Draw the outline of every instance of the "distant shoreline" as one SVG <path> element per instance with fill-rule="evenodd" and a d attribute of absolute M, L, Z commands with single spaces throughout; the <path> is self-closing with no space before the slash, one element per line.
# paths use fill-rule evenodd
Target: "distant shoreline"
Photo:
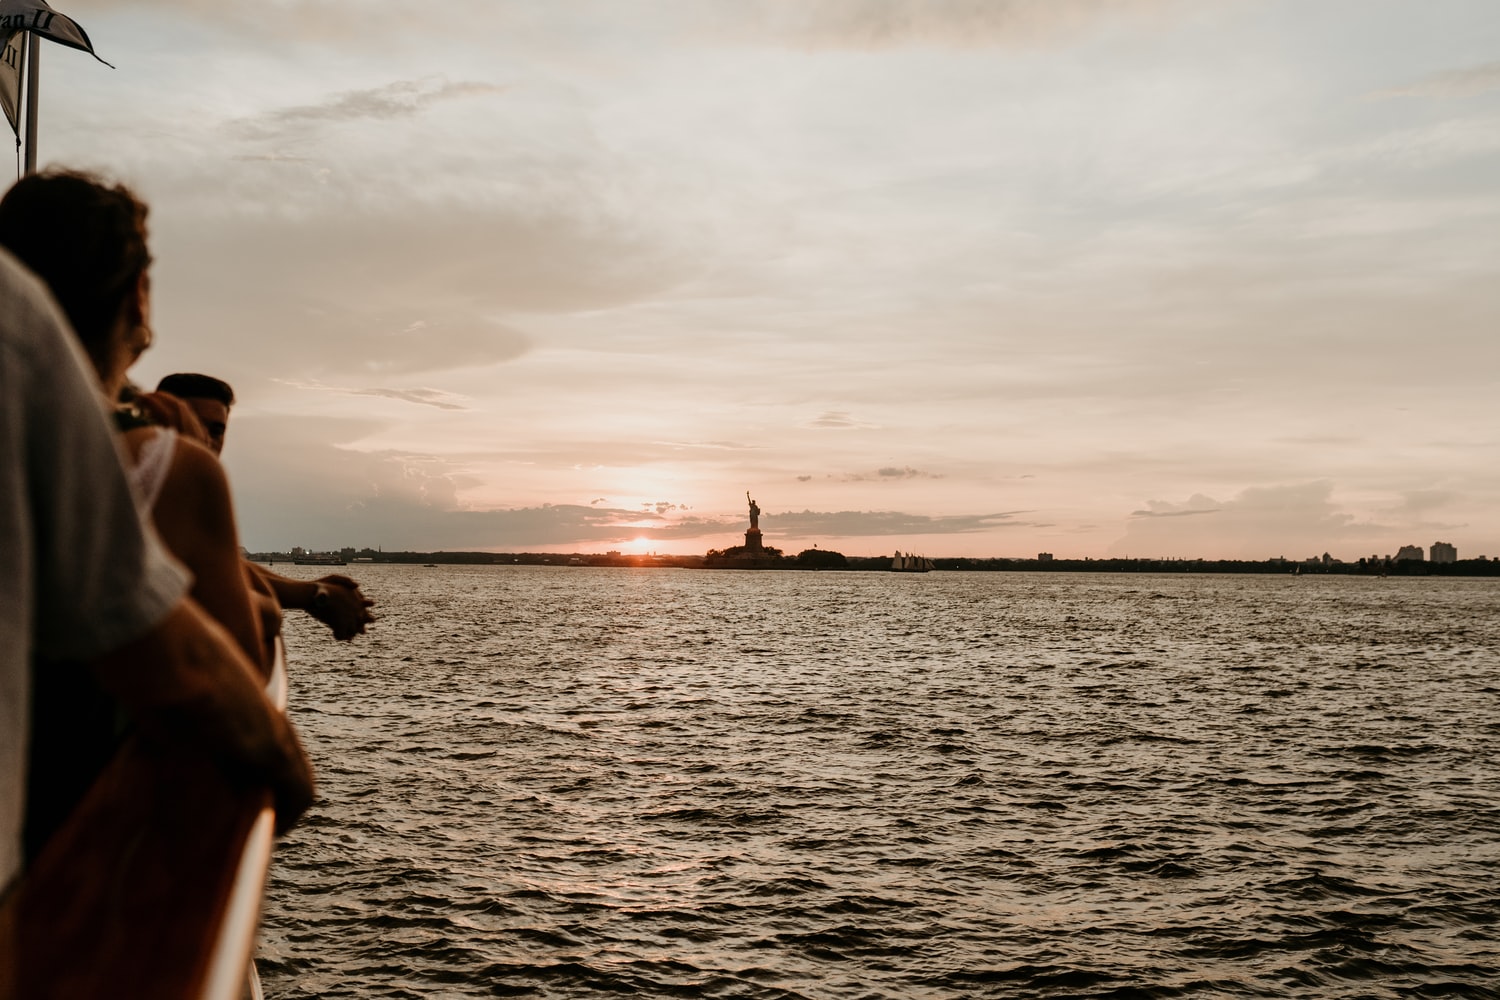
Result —
<path fill-rule="evenodd" d="M 1444 563 L 1417 560 L 1338 562 L 1270 560 L 1127 559 L 1055 559 L 936 557 L 931 560 L 936 571 L 1022 572 L 1197 573 L 1398 576 L 1500 576 L 1500 559 L 1475 559 Z M 422 565 L 528 565 L 706 569 L 739 568 L 761 570 L 878 572 L 890 570 L 891 557 L 844 556 L 845 565 L 836 568 L 811 566 L 789 558 L 765 565 L 707 566 L 702 555 L 642 555 L 583 553 L 404 552 L 373 552 L 366 550 L 353 554 L 342 554 L 344 568 L 354 573 L 360 565 L 383 564 Z M 255 563 L 289 565 L 299 559 L 308 565 L 310 556 L 279 552 L 247 553 Z M 338 566 L 339 553 L 316 553 L 329 559 L 314 564 Z"/>

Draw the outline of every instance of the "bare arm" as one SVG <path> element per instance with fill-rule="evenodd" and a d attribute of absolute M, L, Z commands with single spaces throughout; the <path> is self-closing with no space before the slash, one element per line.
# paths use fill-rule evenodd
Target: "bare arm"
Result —
<path fill-rule="evenodd" d="M 270 669 L 260 621 L 240 561 L 237 532 L 227 480 L 214 454 L 195 441 L 179 437 L 163 487 L 151 511 L 155 528 L 168 548 L 194 575 L 191 597 L 228 631 L 246 654 L 266 676 Z M 140 437 L 152 435 L 155 431 L 138 431 L 127 435 L 127 444 L 138 450 Z"/>
<path fill-rule="evenodd" d="M 247 564 L 273 592 L 283 608 L 302 609 L 329 626 L 337 639 L 347 640 L 365 632 L 365 626 L 376 619 L 368 609 L 376 603 L 362 593 L 357 582 L 344 575 L 329 575 L 314 581 L 300 580 L 279 575 L 265 567 L 254 564 Z"/>
<path fill-rule="evenodd" d="M 253 608 L 259 622 L 262 635 L 265 663 L 275 663 L 275 639 L 281 635 L 282 621 L 282 608 L 273 591 L 254 569 L 254 564 L 245 559 L 242 564 L 242 570 L 249 589 Z"/>
<path fill-rule="evenodd" d="M 184 599 L 148 634 L 99 658 L 92 665 L 99 682 L 122 703 L 149 737 L 179 743 L 207 752 L 233 776 L 247 783 L 268 785 L 274 794 L 279 830 L 287 830 L 313 801 L 314 787 L 311 767 L 293 727 L 267 700 L 254 667 L 225 630 L 195 603 Z"/>

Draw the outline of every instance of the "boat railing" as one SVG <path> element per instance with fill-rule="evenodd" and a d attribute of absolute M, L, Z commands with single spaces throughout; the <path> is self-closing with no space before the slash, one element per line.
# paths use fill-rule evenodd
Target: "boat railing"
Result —
<path fill-rule="evenodd" d="M 200 995 L 203 1000 L 239 1000 L 248 974 L 255 1000 L 260 996 L 259 982 L 252 963 L 255 936 L 259 919 L 261 902 L 268 873 L 274 837 L 274 810 L 268 805 L 262 805 L 245 840 L 235 878 L 219 927 L 204 989 Z M 285 712 L 288 701 L 289 687 L 282 636 L 276 636 L 272 674 L 267 686 L 267 697 L 278 710 Z"/>

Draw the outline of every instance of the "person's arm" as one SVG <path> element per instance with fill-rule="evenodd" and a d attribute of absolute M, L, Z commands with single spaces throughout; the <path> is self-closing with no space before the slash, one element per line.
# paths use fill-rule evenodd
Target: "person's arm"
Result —
<path fill-rule="evenodd" d="M 288 830 L 313 801 L 315 791 L 311 766 L 292 725 L 267 699 L 255 668 L 230 635 L 195 602 L 184 599 L 155 627 L 146 634 L 95 659 L 91 665 L 98 682 L 120 701 L 145 736 L 209 753 L 236 781 L 269 785 L 275 801 L 278 831 Z"/>
<path fill-rule="evenodd" d="M 267 663 L 275 663 L 275 639 L 282 634 L 282 608 L 269 586 L 252 568 L 253 564 L 247 560 L 242 563 L 242 571 L 250 592 L 253 609 L 259 621 Z"/>
<path fill-rule="evenodd" d="M 193 574 L 192 598 L 229 632 L 266 677 L 270 669 L 261 624 L 241 563 L 236 527 L 228 483 L 222 468 L 208 448 L 179 436 L 175 446 L 169 471 L 151 511 L 153 523 L 164 544 Z M 127 441 L 134 450 L 157 430 L 141 430 L 128 433 Z"/>
<path fill-rule="evenodd" d="M 211 438 L 195 411 L 185 402 L 172 394 L 161 392 L 150 392 L 137 394 L 131 402 L 155 425 L 174 429 L 180 434 L 207 446 L 211 446 Z"/>
<path fill-rule="evenodd" d="M 362 593 L 357 582 L 346 576 L 336 574 L 323 577 L 315 581 L 300 580 L 283 576 L 257 564 L 247 564 L 273 592 L 283 608 L 304 610 L 330 627 L 336 639 L 347 640 L 365 632 L 365 626 L 375 620 L 369 609 L 376 603 Z"/>

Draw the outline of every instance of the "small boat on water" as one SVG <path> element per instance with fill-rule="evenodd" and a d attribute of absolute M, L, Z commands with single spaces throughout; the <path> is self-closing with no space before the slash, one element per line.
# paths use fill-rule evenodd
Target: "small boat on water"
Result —
<path fill-rule="evenodd" d="M 336 555 L 305 555 L 303 556 L 294 556 L 291 562 L 295 565 L 330 566 L 343 566 L 348 564 L 342 556 Z"/>
<path fill-rule="evenodd" d="M 894 554 L 890 568 L 892 572 L 915 573 L 925 573 L 931 571 L 934 567 L 932 561 L 924 556 L 920 556 L 910 553 L 904 554 L 898 550 Z"/>

